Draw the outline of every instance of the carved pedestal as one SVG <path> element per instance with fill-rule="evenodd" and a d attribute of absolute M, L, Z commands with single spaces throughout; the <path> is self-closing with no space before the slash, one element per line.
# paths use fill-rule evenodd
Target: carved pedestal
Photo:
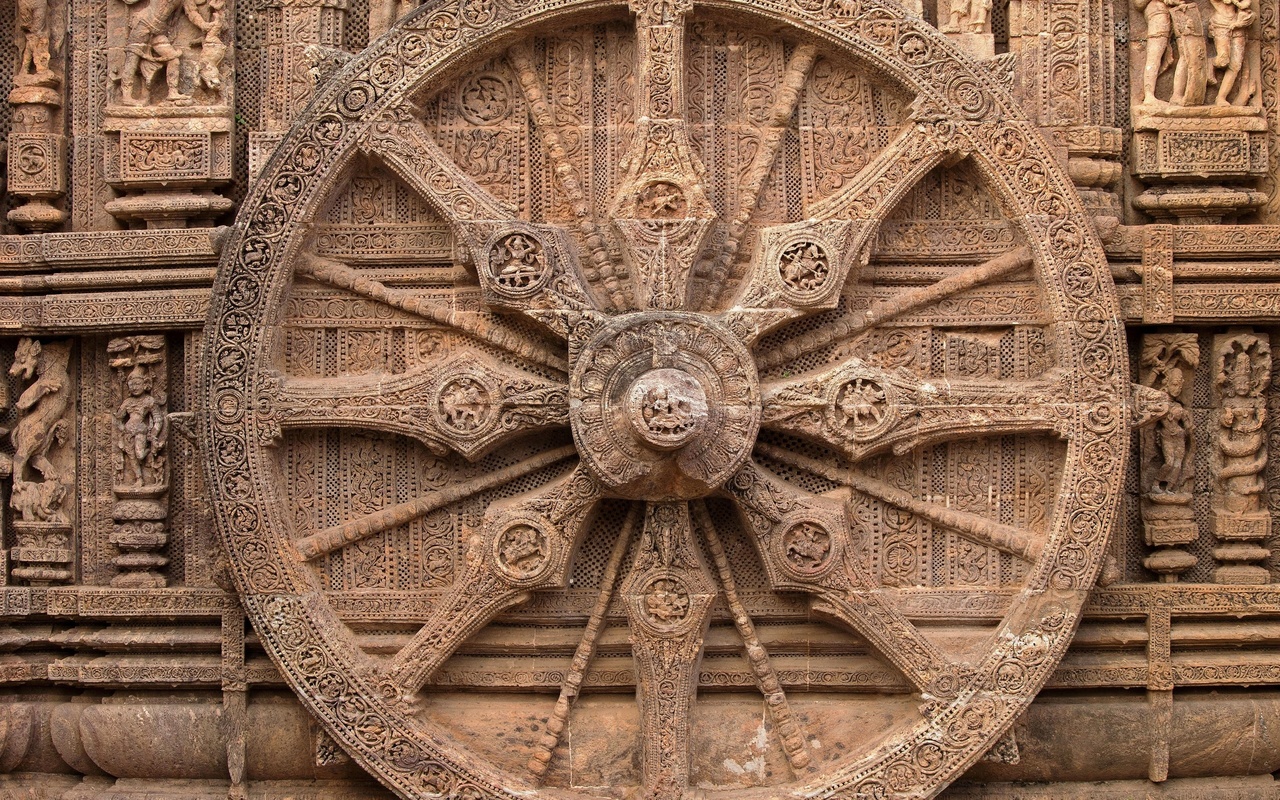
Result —
<path fill-rule="evenodd" d="M 213 192 L 232 179 L 231 116 L 229 107 L 204 108 L 109 106 L 103 126 L 105 137 L 105 174 L 108 184 L 126 194 L 105 204 L 106 210 L 126 224 L 157 228 L 185 227 L 191 224 L 211 224 L 213 219 L 231 209 L 234 202 Z"/>
<path fill-rule="evenodd" d="M 1268 196 L 1253 187 L 1253 182 L 1267 174 L 1266 122 L 1257 109 L 1228 106 L 1165 107 L 1154 110 L 1142 105 L 1134 109 L 1133 173 L 1148 184 L 1148 189 L 1134 199 L 1134 206 L 1159 221 L 1171 220 L 1183 224 L 1214 224 L 1228 222 L 1265 204 Z"/>
<path fill-rule="evenodd" d="M 35 585 L 66 582 L 72 579 L 73 552 L 71 546 L 72 524 L 65 521 L 22 521 L 14 521 L 15 545 L 8 553 L 13 566 L 11 574 L 14 578 Z"/>
<path fill-rule="evenodd" d="M 159 588 L 165 586 L 168 581 L 157 571 L 168 564 L 169 559 L 161 552 L 168 541 L 166 522 L 168 514 L 167 494 L 169 486 L 161 484 L 141 487 L 117 486 L 112 489 L 116 499 L 111 512 L 116 525 L 109 541 L 122 552 L 111 561 L 121 572 L 111 580 L 111 586 L 136 588 Z"/>

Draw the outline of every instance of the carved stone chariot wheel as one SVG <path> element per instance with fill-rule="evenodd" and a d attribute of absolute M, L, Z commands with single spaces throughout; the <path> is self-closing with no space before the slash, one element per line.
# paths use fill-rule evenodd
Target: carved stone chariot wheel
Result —
<path fill-rule="evenodd" d="M 931 797 L 980 758 L 1033 699 L 1065 651 L 1098 570 L 1119 497 L 1126 437 L 1128 375 L 1116 300 L 1101 248 L 1063 170 L 1002 85 L 1001 70 L 963 55 L 935 30 L 888 0 L 654 0 L 629 6 L 605 0 L 431 0 L 328 81 L 250 190 L 220 267 L 206 345 L 202 422 L 215 513 L 243 603 L 265 647 L 299 697 L 347 753 L 402 797 Z M 897 291 L 864 291 L 884 221 L 926 175 L 966 162 L 1012 233 L 1011 246 L 978 262 L 909 265 Z M 980 312 L 963 299 L 985 290 L 995 307 L 1027 295 L 1042 348 L 1037 369 L 966 378 L 899 355 L 946 320 Z M 376 222 L 334 244 L 324 225 L 353 195 L 353 176 L 379 170 L 439 225 L 445 253 L 394 269 L 379 263 Z M 846 111 L 849 81 L 879 85 L 888 111 L 844 163 L 857 165 L 839 180 L 809 180 L 796 165 L 833 158 L 798 109 L 812 99 Z M 776 43 L 772 65 L 746 72 L 742 124 L 716 127 L 710 93 L 691 99 L 694 72 L 749 52 L 742 30 Z M 958 443 L 1016 464 L 985 484 L 945 454 Z M 497 118 L 531 142 L 519 155 L 463 157 L 462 141 L 494 143 Z M 556 666 L 484 673 L 501 694 L 453 692 L 490 659 Z M 589 28 L 596 52 L 561 60 L 546 38 Z M 302 331 L 297 320 L 343 307 L 356 333 Z M 484 734 L 494 702 L 525 726 Z M 401 343 L 373 368 L 359 356 L 383 340 Z M 760 756 L 754 766 L 721 757 L 729 745 Z M 420 530 L 428 519 L 449 529 L 428 548 Z M 954 500 L 963 481 L 977 482 L 978 503 Z M 732 149 L 708 141 L 727 126 L 740 138 Z M 303 370 L 295 336 L 319 352 Z M 591 117 L 566 118 L 570 95 Z"/>

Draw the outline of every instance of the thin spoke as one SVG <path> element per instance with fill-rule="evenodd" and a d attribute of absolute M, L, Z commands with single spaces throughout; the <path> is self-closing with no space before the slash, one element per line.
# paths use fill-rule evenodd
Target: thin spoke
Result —
<path fill-rule="evenodd" d="M 693 507 L 697 522 L 714 562 L 727 603 L 759 689 L 764 697 L 788 760 L 797 771 L 812 763 L 806 744 L 807 736 L 792 710 L 765 648 L 760 641 L 753 623 L 736 590 L 736 584 L 722 543 L 704 504 L 700 502 Z"/>
<path fill-rule="evenodd" d="M 437 492 L 386 508 L 361 518 L 322 530 L 298 540 L 295 546 L 302 558 L 311 561 L 363 539 L 408 523 L 443 507 L 476 494 L 505 484 L 576 455 L 576 448 L 570 445 L 545 452 L 518 463 L 445 488 Z"/>
<path fill-rule="evenodd" d="M 749 223 L 757 207 L 760 194 L 777 158 L 788 125 L 796 110 L 803 86 L 816 59 L 817 49 L 814 44 L 805 43 L 797 46 L 789 60 L 782 80 L 764 124 L 763 139 L 750 164 L 742 187 L 740 204 L 736 216 L 730 221 L 724 243 L 716 257 L 705 289 L 707 293 L 701 304 L 705 307 L 713 307 L 726 283 L 729 272 Z"/>
<path fill-rule="evenodd" d="M 297 260 L 297 273 L 325 284 L 366 297 L 456 330 L 493 345 L 522 358 L 564 372 L 568 372 L 568 361 L 552 348 L 509 326 L 497 316 L 473 312 L 458 312 L 442 301 L 424 298 L 407 291 L 391 288 L 376 280 L 364 276 L 360 271 L 339 262 L 307 253 Z"/>
<path fill-rule="evenodd" d="M 843 469 L 772 445 L 758 443 L 755 450 L 764 456 L 847 486 L 919 517 L 933 524 L 946 528 L 975 543 L 1000 550 L 1030 563 L 1037 560 L 1044 546 L 1043 538 L 1034 533 L 999 523 L 976 514 L 949 508 L 938 504 L 919 500 L 907 492 L 855 470 Z"/>
<path fill-rule="evenodd" d="M 491 506 L 480 532 L 469 544 L 462 575 L 456 578 L 447 595 L 432 610 L 430 618 L 386 666 L 385 690 L 408 701 L 430 680 L 462 643 L 503 611 L 528 599 L 530 592 L 562 586 L 582 532 L 600 496 L 599 486 L 580 465 L 568 474 L 522 498 L 517 498 L 499 507 Z"/>
<path fill-rule="evenodd" d="M 689 785 L 691 714 L 710 611 L 716 594 L 714 581 L 693 541 L 687 503 L 652 503 L 648 505 L 644 530 L 630 571 L 623 585 L 635 659 L 642 730 L 642 797 L 652 800 L 683 800 Z"/>
<path fill-rule="evenodd" d="M 875 304 L 866 310 L 832 322 L 788 340 L 785 344 L 759 355 L 757 359 L 758 369 L 764 371 L 783 365 L 822 347 L 851 339 L 870 329 L 916 309 L 940 301 L 951 295 L 999 278 L 1027 267 L 1033 263 L 1030 250 L 1024 246 L 1012 250 L 929 286 L 906 290 L 892 298 Z"/>
<path fill-rule="evenodd" d="M 566 152 L 552 111 L 546 99 L 546 90 L 538 74 L 531 43 L 519 43 L 508 50 L 507 57 L 516 74 L 531 114 L 534 129 L 550 159 L 553 170 L 570 204 L 586 243 L 588 260 L 583 266 L 588 283 L 600 283 L 615 309 L 627 308 L 628 302 L 609 255 L 605 237 L 595 220 L 578 171 Z"/>
<path fill-rule="evenodd" d="M 618 574 L 638 521 L 638 507 L 633 506 L 626 519 L 603 572 L 600 591 L 572 660 L 569 672 L 562 683 L 559 697 L 533 755 L 527 765 L 536 780 L 541 782 L 547 771 L 554 752 L 566 726 L 570 711 L 579 694 L 585 673 L 593 659 L 604 624 L 607 611 L 615 592 Z"/>

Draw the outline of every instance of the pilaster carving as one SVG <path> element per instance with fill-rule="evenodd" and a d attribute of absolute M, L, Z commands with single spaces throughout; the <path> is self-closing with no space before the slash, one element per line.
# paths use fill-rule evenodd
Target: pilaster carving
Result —
<path fill-rule="evenodd" d="M 1133 90 L 1134 174 L 1148 184 L 1148 190 L 1134 199 L 1134 206 L 1159 220 L 1174 220 L 1186 224 L 1210 224 L 1233 219 L 1264 204 L 1268 197 L 1254 188 L 1255 181 L 1267 174 L 1266 122 L 1261 109 L 1259 34 L 1254 0 L 1134 0 L 1135 21 L 1146 44 L 1142 61 L 1136 65 Z"/>
<path fill-rule="evenodd" d="M 55 229 L 66 219 L 67 213 L 54 205 L 66 191 L 66 138 L 63 134 L 63 74 L 66 7 L 62 0 L 17 0 L 16 40 L 19 48 L 19 57 L 8 102 L 13 106 L 14 127 L 8 138 L 7 191 L 24 199 L 24 203 L 8 213 L 9 220 L 25 231 L 41 232 Z"/>
<path fill-rule="evenodd" d="M 1267 412 L 1264 393 L 1270 384 L 1271 354 L 1268 335 L 1248 331 L 1236 331 L 1214 337 L 1214 393 L 1216 425 L 1214 460 L 1214 494 L 1210 522 L 1219 543 L 1213 555 L 1221 564 L 1214 572 L 1215 583 L 1260 584 L 1269 582 L 1269 572 L 1260 564 L 1269 554 L 1262 544 L 1269 537 L 1271 522 L 1264 496 L 1265 484 L 1263 473 L 1267 460 L 1264 426 Z"/>
<path fill-rule="evenodd" d="M 317 67 L 322 61 L 336 57 L 341 53 L 349 0 L 269 0 L 264 4 L 266 43 L 263 65 L 259 127 L 249 134 L 249 177 L 256 176 L 297 116 L 310 100 L 318 83 L 321 71 Z M 383 9 L 388 3 L 397 7 L 395 14 L 403 13 L 400 0 L 389 0 L 383 3 L 375 2 L 370 15 L 370 38 L 382 32 L 375 30 L 377 21 L 388 13 Z"/>
<path fill-rule="evenodd" d="M 74 467 L 74 416 L 71 381 L 68 368 L 71 351 L 71 341 L 45 342 L 31 338 L 20 339 L 10 373 L 26 386 L 13 404 L 19 418 L 10 434 L 14 452 L 11 465 L 12 489 L 10 504 L 14 511 L 14 545 L 9 553 L 14 578 L 36 585 L 68 581 L 73 577 L 72 508 L 72 488 L 75 484 Z"/>
<path fill-rule="evenodd" d="M 167 528 L 169 480 L 166 448 L 168 436 L 165 339 L 160 334 L 115 338 L 106 345 L 111 366 L 119 376 L 118 393 L 121 400 L 112 420 L 118 460 L 115 471 L 113 517 L 115 525 L 110 541 L 122 552 L 112 561 L 121 572 L 111 580 L 113 586 L 136 588 L 157 588 L 166 585 L 166 579 L 157 571 L 169 562 L 163 552 L 168 540 Z"/>
<path fill-rule="evenodd" d="M 1196 564 L 1196 558 L 1183 548 L 1197 539 L 1199 534 L 1192 506 L 1195 445 L 1191 410 L 1192 376 L 1199 363 L 1199 350 L 1196 335 L 1189 333 L 1159 333 L 1143 337 L 1140 379 L 1142 384 L 1168 393 L 1168 408 L 1155 424 L 1141 430 L 1141 511 L 1145 541 L 1156 550 L 1144 560 L 1144 566 L 1159 575 L 1162 582 L 1176 582 L 1179 575 Z"/>
<path fill-rule="evenodd" d="M 232 87 L 230 77 L 231 9 L 225 0 L 110 0 L 108 8 L 108 55 L 112 85 L 102 127 L 104 134 L 104 174 L 108 184 L 125 195 L 105 203 L 106 210 L 128 226 L 155 228 L 185 227 L 189 224 L 207 224 L 234 205 L 213 191 L 231 180 Z"/>

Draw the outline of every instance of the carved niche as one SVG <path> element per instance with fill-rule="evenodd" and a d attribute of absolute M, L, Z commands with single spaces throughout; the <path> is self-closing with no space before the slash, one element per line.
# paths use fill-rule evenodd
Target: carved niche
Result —
<path fill-rule="evenodd" d="M 1119 497 L 1130 411 L 1119 312 L 1102 248 L 1062 166 L 1005 92 L 942 34 L 890 2 L 699 7 L 687 2 L 492 4 L 467 0 L 417 9 L 319 91 L 245 201 L 214 289 L 199 407 L 214 509 L 246 612 L 293 689 L 337 744 L 401 797 L 595 797 L 604 785 L 656 800 L 682 800 L 707 787 L 777 797 L 823 792 L 865 797 L 933 796 L 1000 739 L 1061 659 L 1099 569 Z M 879 264 L 869 280 L 881 226 L 914 187 L 963 160 L 1007 235 L 1000 247 L 931 268 L 932 284 Z M 768 773 L 727 769 L 725 743 L 755 738 L 762 695 L 779 745 Z M 528 650 L 532 669 L 494 667 L 510 622 L 555 625 L 557 640 Z M 800 626 L 831 642 L 835 656 L 812 664 L 792 634 Z M 450 689 L 487 686 L 510 691 L 490 706 Z M 731 120 L 710 118 L 718 92 L 739 92 Z M 942 618 L 964 630 L 949 637 L 926 623 Z M 819 746 L 818 733 L 850 743 L 847 751 Z M 397 227 L 377 211 L 407 210 Z M 556 26 L 528 27 L 555 9 Z M 824 687 L 820 703 L 794 689 Z M 573 768 L 563 739 L 573 722 Z"/>

